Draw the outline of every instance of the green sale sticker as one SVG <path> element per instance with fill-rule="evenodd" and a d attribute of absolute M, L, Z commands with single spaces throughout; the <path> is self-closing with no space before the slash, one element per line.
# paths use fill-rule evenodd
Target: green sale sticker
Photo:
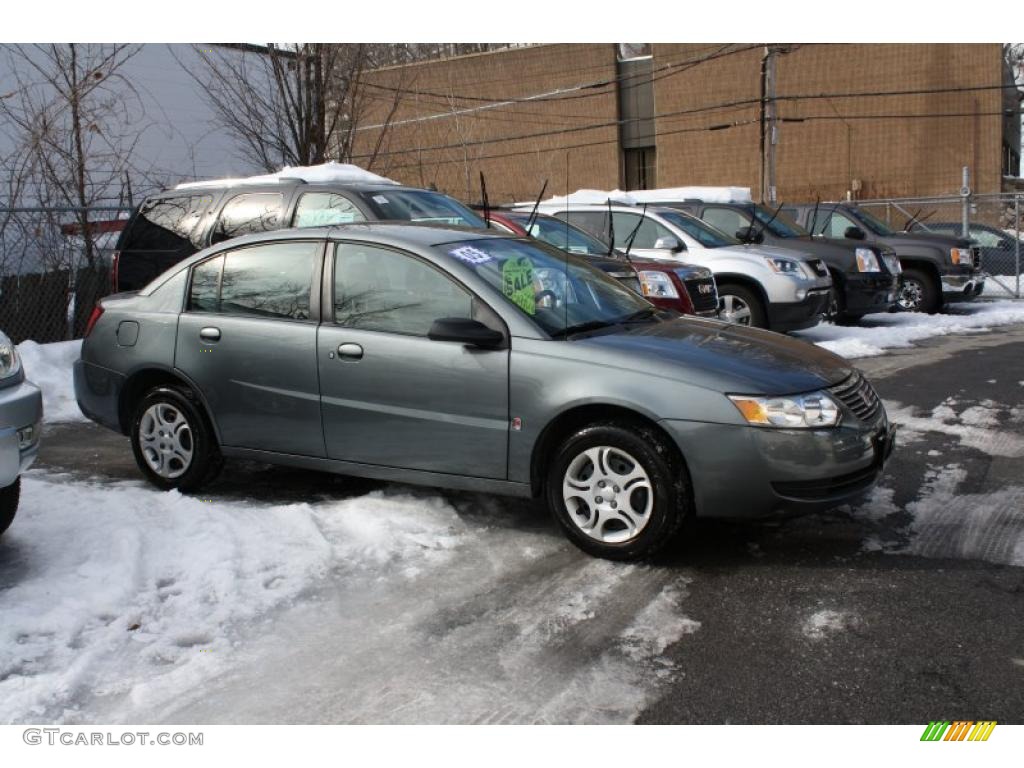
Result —
<path fill-rule="evenodd" d="M 527 313 L 533 316 L 536 312 L 536 299 L 533 284 L 533 265 L 528 257 L 520 257 L 506 260 L 502 267 L 502 288 L 504 295 Z"/>

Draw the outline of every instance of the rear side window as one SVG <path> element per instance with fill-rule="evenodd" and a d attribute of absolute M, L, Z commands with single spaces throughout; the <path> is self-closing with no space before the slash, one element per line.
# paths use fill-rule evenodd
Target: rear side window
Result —
<path fill-rule="evenodd" d="M 240 195 L 229 201 L 220 214 L 212 236 L 213 243 L 248 234 L 259 233 L 279 229 L 282 225 L 283 196 L 279 193 L 253 193 Z"/>
<path fill-rule="evenodd" d="M 327 192 L 304 193 L 300 198 L 293 219 L 292 226 L 296 228 L 322 226 L 326 226 L 366 221 L 365 217 L 350 199 L 340 194 Z"/>
<path fill-rule="evenodd" d="M 322 246 L 317 242 L 282 242 L 239 249 L 207 261 L 194 268 L 189 303 L 190 310 L 297 320 L 308 320 L 310 316 L 310 295 L 315 266 Z"/>
<path fill-rule="evenodd" d="M 201 233 L 196 226 L 212 202 L 212 197 L 207 195 L 189 195 L 184 196 L 147 200 L 141 207 L 129 227 L 121 246 L 121 250 L 174 252 L 188 255 L 201 247 L 200 239 Z"/>

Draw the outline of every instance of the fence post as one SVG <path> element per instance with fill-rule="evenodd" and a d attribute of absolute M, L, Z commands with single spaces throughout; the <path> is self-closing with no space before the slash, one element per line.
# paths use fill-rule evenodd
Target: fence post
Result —
<path fill-rule="evenodd" d="M 969 239 L 970 224 L 969 220 L 970 216 L 970 194 L 971 196 L 969 173 L 969 167 L 965 166 L 962 169 L 962 184 L 960 192 L 962 200 L 962 238 Z"/>
<path fill-rule="evenodd" d="M 1016 283 L 1015 298 L 1021 299 L 1021 261 L 1020 263 L 1021 253 L 1020 210 L 1021 195 L 1015 195 L 1015 222 L 1014 226 L 1015 234 L 1015 261 Z"/>

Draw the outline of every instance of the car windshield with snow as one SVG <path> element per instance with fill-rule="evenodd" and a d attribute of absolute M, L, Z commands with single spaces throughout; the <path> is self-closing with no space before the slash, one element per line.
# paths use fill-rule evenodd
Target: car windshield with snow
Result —
<path fill-rule="evenodd" d="M 881 402 L 865 378 L 840 357 L 804 342 L 757 329 L 663 312 L 582 259 L 537 241 L 450 228 L 377 223 L 342 228 L 292 229 L 232 240 L 203 251 L 169 270 L 138 293 L 107 297 L 96 307 L 75 368 L 75 393 L 83 414 L 129 437 L 139 468 L 158 488 L 196 491 L 217 474 L 224 458 L 242 458 L 372 478 L 542 498 L 572 542 L 593 555 L 617 559 L 646 557 L 671 542 L 688 517 L 755 517 L 831 506 L 864 493 L 874 484 L 893 446 L 893 432 Z"/>

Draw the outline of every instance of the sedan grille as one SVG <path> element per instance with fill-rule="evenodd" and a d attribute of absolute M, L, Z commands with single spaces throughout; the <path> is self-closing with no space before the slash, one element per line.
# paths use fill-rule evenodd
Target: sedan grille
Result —
<path fill-rule="evenodd" d="M 708 276 L 684 280 L 684 284 L 692 302 L 695 312 L 710 312 L 718 309 L 718 297 L 716 283 L 713 276 Z"/>
<path fill-rule="evenodd" d="M 860 372 L 855 372 L 853 375 L 840 384 L 830 388 L 829 391 L 844 404 L 862 421 L 867 421 L 873 418 L 881 408 L 881 400 L 867 379 Z"/>

